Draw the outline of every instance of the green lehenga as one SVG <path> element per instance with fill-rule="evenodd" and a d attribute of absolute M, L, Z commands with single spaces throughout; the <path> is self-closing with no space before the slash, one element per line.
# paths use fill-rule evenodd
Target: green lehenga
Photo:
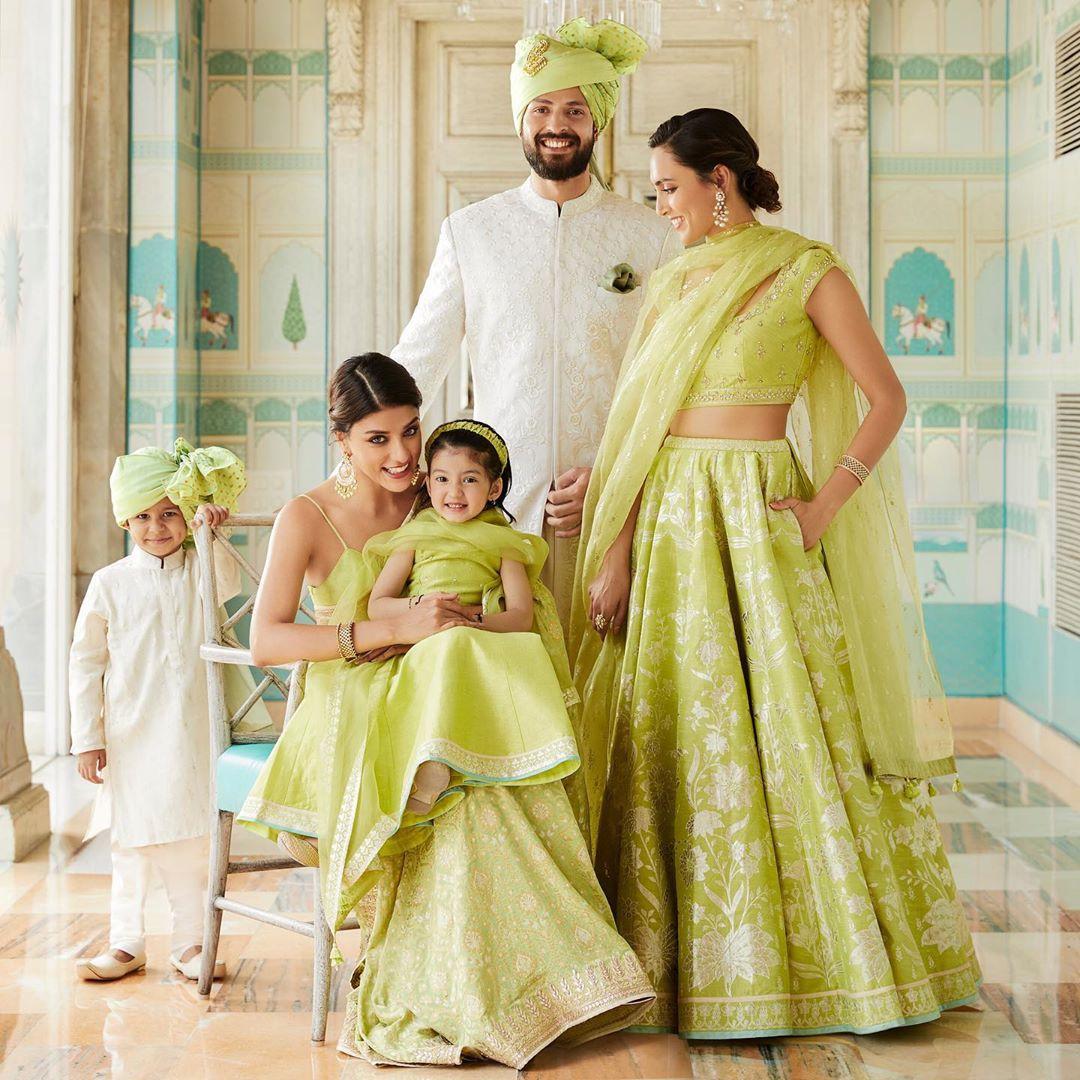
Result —
<path fill-rule="evenodd" d="M 632 951 L 617 933 L 582 836 L 586 810 L 573 781 L 579 762 L 573 722 L 577 701 L 551 596 L 537 579 L 547 550 L 543 541 L 511 530 L 497 512 L 454 526 L 426 510 L 396 532 L 373 538 L 363 553 L 346 548 L 327 581 L 311 592 L 320 620 L 332 623 L 365 617 L 366 599 L 383 559 L 400 547 L 416 551 L 408 594 L 448 590 L 491 611 L 501 604 L 500 560 L 511 557 L 525 564 L 536 595 L 535 632 L 502 634 L 462 626 L 430 636 L 399 658 L 351 666 L 340 660 L 310 665 L 303 698 L 238 817 L 263 836 L 289 831 L 318 837 L 324 909 L 336 930 L 369 890 L 375 888 L 375 918 L 341 1039 L 341 1049 L 383 1063 L 450 1064 L 478 1054 L 519 1068 L 551 1040 L 581 1041 L 627 1025 L 655 996 Z M 426 815 L 405 812 L 415 770 L 427 759 L 445 762 L 452 782 Z"/>
<path fill-rule="evenodd" d="M 805 553 L 798 524 L 790 512 L 769 509 L 768 501 L 808 493 L 787 443 L 668 438 L 646 483 L 634 546 L 630 617 L 616 666 L 620 676 L 610 780 L 600 824 L 598 872 L 622 932 L 634 948 L 659 996 L 640 1024 L 701 1039 L 869 1030 L 925 1020 L 977 996 L 978 969 L 928 795 L 921 786 L 909 797 L 900 782 L 873 782 L 863 765 L 844 633 L 819 547 Z"/>
<path fill-rule="evenodd" d="M 855 385 L 804 311 L 815 285 L 839 260 L 832 250 L 791 233 L 750 223 L 688 251 L 654 275 L 620 379 L 586 499 L 569 644 L 582 704 L 597 870 L 622 934 L 631 942 L 658 994 L 642 1026 L 702 1039 L 875 1030 L 921 1022 L 977 998 L 980 971 L 934 815 L 927 780 L 954 770 L 944 696 L 926 643 L 895 451 L 890 451 L 809 552 L 794 514 L 769 505 L 790 496 L 809 499 L 828 475 L 858 427 L 864 406 Z M 789 442 L 678 438 L 667 434 L 675 412 L 700 405 L 791 403 L 799 456 Z M 640 491 L 641 501 L 632 543 L 630 599 L 624 636 L 599 639 L 589 624 L 587 591 Z M 752 307 L 745 307 L 765 280 L 772 282 Z"/>

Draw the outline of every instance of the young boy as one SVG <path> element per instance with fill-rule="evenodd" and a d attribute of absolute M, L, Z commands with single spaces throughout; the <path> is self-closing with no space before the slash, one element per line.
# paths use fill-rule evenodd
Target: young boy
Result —
<path fill-rule="evenodd" d="M 133 539 L 132 554 L 94 573 L 76 623 L 70 657 L 72 753 L 78 755 L 78 773 L 90 782 L 102 785 L 90 833 L 102 828 L 111 808 L 112 883 L 109 951 L 76 961 L 82 979 L 104 981 L 119 978 L 145 967 L 143 908 L 153 867 L 163 879 L 174 921 L 170 964 L 189 979 L 198 978 L 207 883 L 210 771 L 208 703 L 205 668 L 198 651 L 204 636 L 196 554 L 189 541 L 189 523 L 196 515 L 217 526 L 228 517 L 245 485 L 244 466 L 230 451 L 217 447 L 195 449 L 179 438 L 173 452 L 148 447 L 117 459 L 110 480 L 114 517 Z M 239 573 L 233 559 L 221 558 L 218 573 L 222 602 L 239 592 Z M 215 977 L 224 975 L 224 965 L 216 964 Z"/>

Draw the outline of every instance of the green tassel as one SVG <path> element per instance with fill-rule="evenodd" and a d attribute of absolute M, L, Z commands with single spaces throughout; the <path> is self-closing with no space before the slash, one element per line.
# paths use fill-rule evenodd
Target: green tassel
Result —
<path fill-rule="evenodd" d="M 877 779 L 872 779 L 869 785 L 870 792 L 877 798 L 881 797 L 883 793 L 882 785 L 880 783 Z"/>
<path fill-rule="evenodd" d="M 344 961 L 344 957 L 335 941 L 330 956 L 331 963 L 333 967 L 336 967 Z"/>
<path fill-rule="evenodd" d="M 958 775 L 953 779 L 951 791 L 955 793 L 960 793 L 965 789 Z"/>
<path fill-rule="evenodd" d="M 932 797 L 936 796 L 938 792 L 936 786 L 932 782 L 928 782 L 927 789 L 927 794 Z"/>
<path fill-rule="evenodd" d="M 918 793 L 918 784 L 912 780 L 907 780 L 903 786 L 903 793 L 905 798 L 910 799 L 914 799 Z"/>

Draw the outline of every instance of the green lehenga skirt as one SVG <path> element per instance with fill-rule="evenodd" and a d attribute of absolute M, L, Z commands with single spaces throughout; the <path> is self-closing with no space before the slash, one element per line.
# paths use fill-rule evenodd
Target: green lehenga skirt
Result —
<path fill-rule="evenodd" d="M 646 482 L 633 547 L 633 585 L 625 639 L 604 644 L 615 651 L 618 697 L 609 781 L 600 824 L 597 872 L 615 911 L 618 928 L 634 948 L 659 995 L 640 1025 L 702 1039 L 874 1030 L 925 1021 L 976 998 L 980 973 L 925 784 L 910 798 L 900 785 L 874 784 L 864 771 L 843 631 L 820 546 L 806 553 L 794 514 L 770 509 L 769 501 L 808 493 L 807 482 L 785 440 L 754 442 L 667 438 Z"/>

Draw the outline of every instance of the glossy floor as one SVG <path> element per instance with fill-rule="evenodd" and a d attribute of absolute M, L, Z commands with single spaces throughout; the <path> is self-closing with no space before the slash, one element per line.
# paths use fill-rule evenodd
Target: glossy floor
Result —
<path fill-rule="evenodd" d="M 958 744 L 966 790 L 936 798 L 941 827 L 975 936 L 986 980 L 980 1008 L 954 1011 L 932 1024 L 865 1037 L 829 1036 L 688 1046 L 673 1036 L 613 1036 L 574 1051 L 546 1050 L 525 1072 L 525 1076 L 577 1080 L 641 1077 L 885 1080 L 914 1077 L 942 1080 L 1053 1080 L 1080 1077 L 1080 787 L 1040 763 L 1005 734 L 964 732 Z M 79 983 L 73 973 L 73 958 L 101 950 L 106 943 L 109 884 L 106 838 L 81 843 L 89 811 L 86 789 L 66 760 L 49 764 L 36 775 L 51 788 L 55 834 L 50 844 L 21 865 L 0 867 L 0 1047 L 3 1075 L 34 1077 L 216 1078 L 385 1077 L 392 1074 L 340 1056 L 334 1051 L 344 995 L 338 976 L 327 1044 L 314 1050 L 308 1042 L 311 967 L 306 939 L 226 915 L 222 951 L 230 972 L 207 1002 L 167 966 L 167 916 L 162 893 L 151 896 L 147 973 L 104 986 Z M 234 878 L 248 900 L 285 912 L 310 910 L 310 873 L 298 870 Z M 424 1068 L 401 1074 L 409 1080 L 426 1076 L 511 1077 L 512 1070 L 477 1063 L 458 1073 Z"/>

